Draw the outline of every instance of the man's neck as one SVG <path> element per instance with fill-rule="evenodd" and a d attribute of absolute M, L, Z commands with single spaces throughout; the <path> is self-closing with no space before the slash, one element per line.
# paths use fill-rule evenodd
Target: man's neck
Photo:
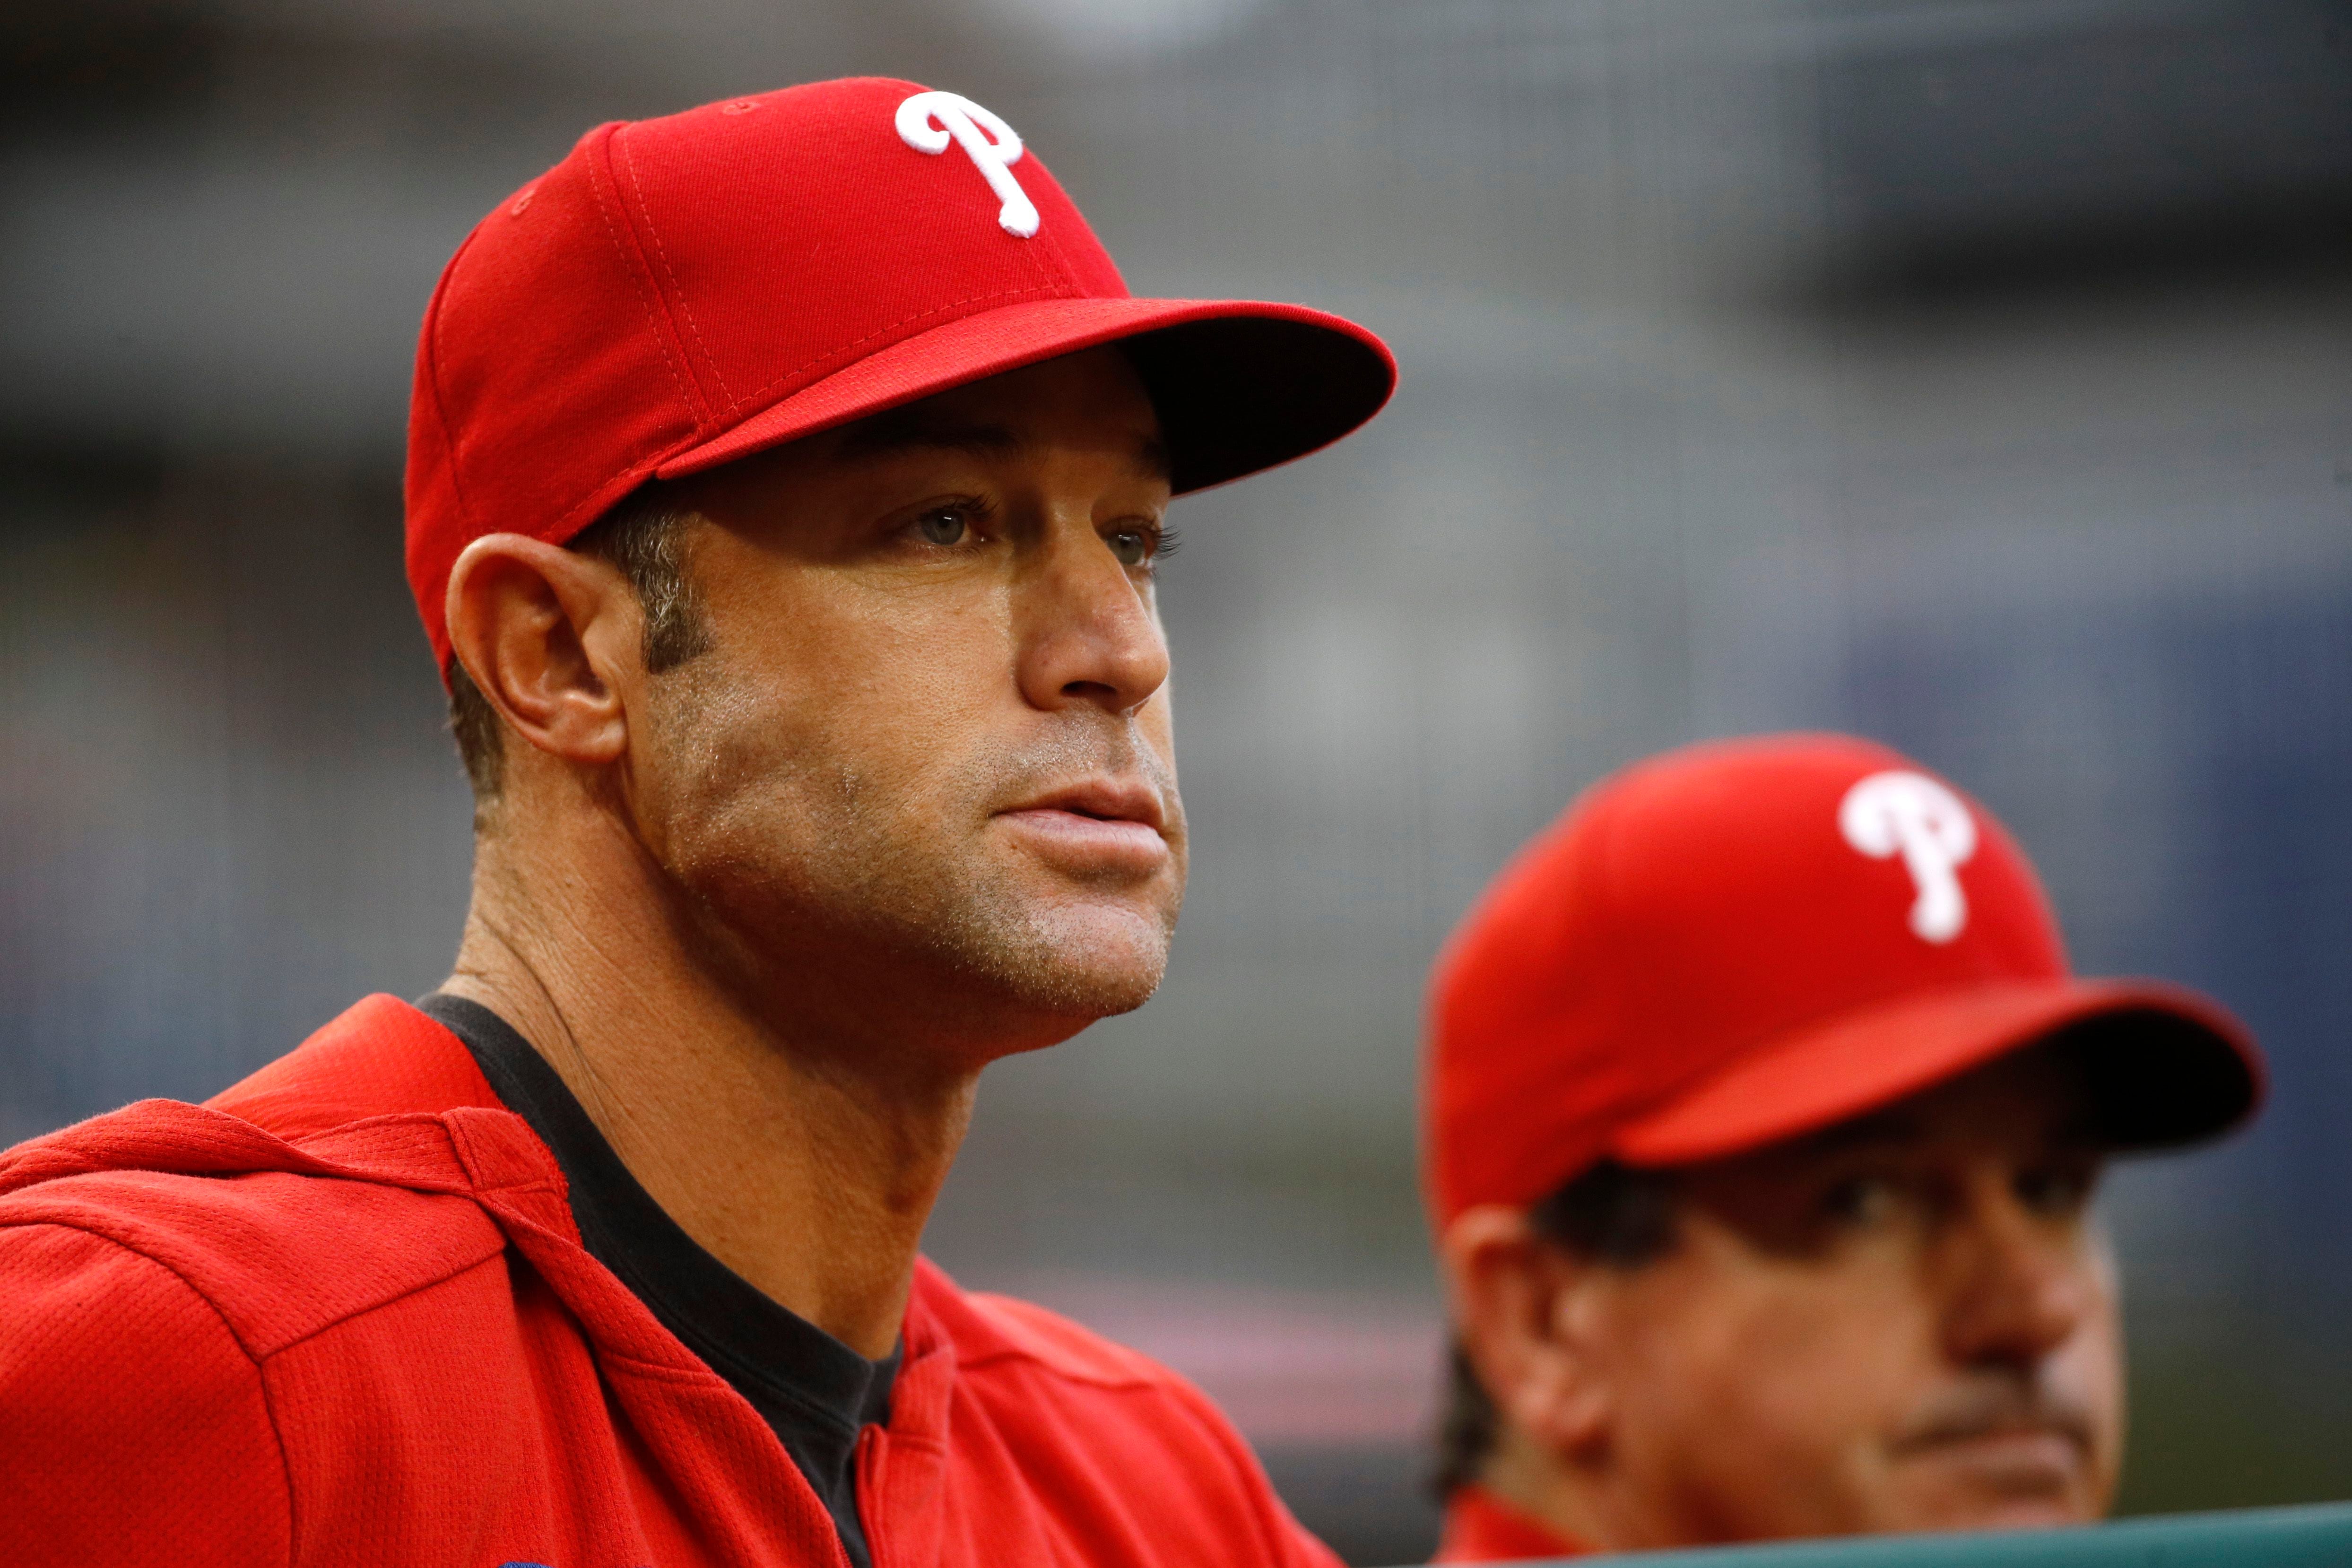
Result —
<path fill-rule="evenodd" d="M 825 1050 L 750 1011 L 697 960 L 645 863 L 607 853 L 568 858 L 560 883 L 549 883 L 520 851 L 488 841 L 478 847 L 473 904 L 448 990 L 495 1010 L 548 1060 L 632 1174 L 690 1237 L 765 1294 L 868 1357 L 887 1355 L 899 1335 L 920 1234 L 968 1124 L 977 1069 L 907 1073 L 907 1052 Z"/>
<path fill-rule="evenodd" d="M 1618 1551 L 1655 1544 L 1626 1517 L 1621 1500 L 1593 1466 L 1551 1451 L 1505 1419 L 1478 1481 L 1490 1495 L 1568 1541 L 1588 1550 Z"/>

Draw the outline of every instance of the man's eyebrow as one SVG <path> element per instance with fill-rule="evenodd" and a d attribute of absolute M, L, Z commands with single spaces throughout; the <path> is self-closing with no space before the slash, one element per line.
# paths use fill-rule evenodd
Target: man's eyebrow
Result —
<path fill-rule="evenodd" d="M 1828 1154 L 1865 1147 L 1904 1144 L 1916 1140 L 1924 1130 L 1918 1117 L 1896 1108 L 1855 1116 L 1793 1140 L 1798 1145 L 1812 1153 Z"/>
<path fill-rule="evenodd" d="M 845 433 L 836 451 L 840 457 L 852 460 L 892 455 L 917 450 L 948 450 L 991 456 L 1004 455 L 1020 451 L 1025 443 L 1010 428 L 995 424 L 950 423 L 917 417 L 898 419 L 885 413 L 856 423 Z"/>
<path fill-rule="evenodd" d="M 1166 442 L 1156 435 L 1145 438 L 1139 445 L 1137 456 L 1139 469 L 1155 478 L 1171 479 L 1173 474 L 1173 460 Z"/>
<path fill-rule="evenodd" d="M 896 417 L 887 413 L 858 423 L 845 431 L 835 453 L 840 459 L 855 461 L 890 456 L 912 451 L 944 450 L 984 456 L 1013 455 L 1028 444 L 1014 430 L 998 424 L 953 423 L 915 416 Z M 1172 475 L 1172 458 L 1164 441 L 1153 434 L 1138 442 L 1133 455 L 1138 471 L 1163 480 Z"/>

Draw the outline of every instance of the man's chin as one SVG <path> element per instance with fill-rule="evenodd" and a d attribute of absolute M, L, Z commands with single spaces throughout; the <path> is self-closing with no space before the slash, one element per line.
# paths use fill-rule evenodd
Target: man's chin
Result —
<path fill-rule="evenodd" d="M 1055 1042 L 1097 1019 L 1134 1011 L 1155 993 L 1166 970 L 1171 915 L 1122 903 L 1063 904 L 1040 911 L 1017 934 L 1003 933 L 976 965 L 1014 1007 L 1066 1026 L 1016 1050 Z"/>

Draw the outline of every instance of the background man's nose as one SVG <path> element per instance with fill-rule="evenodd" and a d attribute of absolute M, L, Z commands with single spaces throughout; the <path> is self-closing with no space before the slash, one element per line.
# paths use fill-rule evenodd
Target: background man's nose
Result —
<path fill-rule="evenodd" d="M 2072 1228 L 2059 1228 L 2031 1212 L 2004 1177 L 1985 1180 L 1973 1189 L 1953 1226 L 1945 1327 L 1948 1352 L 1958 1362 L 2030 1364 L 2039 1361 L 2072 1337 L 2093 1310 L 2099 1288 L 2094 1260 Z"/>

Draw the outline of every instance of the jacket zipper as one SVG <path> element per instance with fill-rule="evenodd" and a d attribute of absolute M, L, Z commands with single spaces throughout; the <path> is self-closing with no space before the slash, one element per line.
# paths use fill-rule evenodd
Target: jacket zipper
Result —
<path fill-rule="evenodd" d="M 869 1424 L 861 1430 L 856 1446 L 856 1499 L 873 1568 L 884 1568 L 888 1559 L 883 1502 L 887 1458 L 887 1432 L 882 1426 Z"/>

